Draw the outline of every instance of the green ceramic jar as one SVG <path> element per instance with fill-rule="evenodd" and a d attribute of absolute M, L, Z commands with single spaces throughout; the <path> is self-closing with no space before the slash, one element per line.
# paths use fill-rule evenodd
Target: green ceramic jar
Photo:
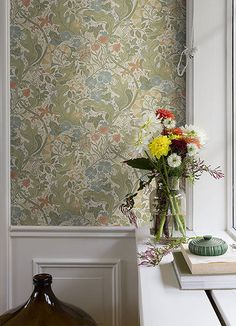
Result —
<path fill-rule="evenodd" d="M 228 247 L 227 243 L 223 240 L 219 238 L 212 237 L 211 235 L 206 235 L 201 238 L 191 240 L 188 245 L 190 252 L 196 255 L 205 256 L 217 256 L 222 255 L 227 251 Z"/>

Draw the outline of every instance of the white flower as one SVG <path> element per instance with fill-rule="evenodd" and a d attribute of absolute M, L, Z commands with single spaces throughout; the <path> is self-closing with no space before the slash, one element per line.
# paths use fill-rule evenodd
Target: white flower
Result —
<path fill-rule="evenodd" d="M 207 138 L 205 131 L 195 126 L 191 125 L 185 125 L 184 129 L 183 127 L 183 132 L 187 134 L 187 136 L 194 137 L 198 138 L 201 146 L 204 146 L 206 144 Z"/>
<path fill-rule="evenodd" d="M 141 128 L 144 133 L 151 133 L 153 137 L 154 134 L 160 134 L 162 130 L 162 127 L 161 123 L 157 118 L 155 112 L 151 111 L 152 112 L 145 112 L 142 117 Z"/>
<path fill-rule="evenodd" d="M 188 156 L 195 156 L 197 153 L 198 155 L 199 149 L 196 144 L 189 143 L 188 145 L 187 143 L 187 150 Z"/>
<path fill-rule="evenodd" d="M 175 153 L 171 154 L 167 159 L 168 165 L 173 168 L 179 167 L 181 164 L 181 157 Z"/>
<path fill-rule="evenodd" d="M 168 118 L 167 118 L 163 120 L 163 124 L 165 128 L 170 129 L 171 129 L 175 128 L 176 124 L 176 121 L 172 119 Z"/>
<path fill-rule="evenodd" d="M 150 138 L 148 134 L 148 136 L 144 136 L 142 132 L 140 131 L 138 135 L 138 138 L 135 144 L 135 150 L 136 154 L 143 154 L 146 149 L 147 151 L 147 147 L 150 141 Z"/>

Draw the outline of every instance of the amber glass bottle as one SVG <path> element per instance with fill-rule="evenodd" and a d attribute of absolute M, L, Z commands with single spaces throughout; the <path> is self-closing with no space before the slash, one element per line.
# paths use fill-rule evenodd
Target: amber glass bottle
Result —
<path fill-rule="evenodd" d="M 86 313 L 82 310 L 74 306 L 59 301 L 55 296 L 51 288 L 52 276 L 48 274 L 38 274 L 33 277 L 33 282 L 35 287 L 33 293 L 25 304 L 14 309 L 9 310 L 4 314 L 0 316 L 0 326 L 4 325 L 9 326 L 78 326 L 97 326 L 96 322 Z"/>

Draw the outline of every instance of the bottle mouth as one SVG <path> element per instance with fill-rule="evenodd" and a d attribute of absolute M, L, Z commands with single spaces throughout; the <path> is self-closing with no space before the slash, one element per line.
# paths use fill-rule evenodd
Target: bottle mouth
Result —
<path fill-rule="evenodd" d="M 44 273 L 40 273 L 42 274 L 37 274 L 33 276 L 33 284 L 36 285 L 50 285 L 52 282 L 52 276 L 50 274 Z"/>

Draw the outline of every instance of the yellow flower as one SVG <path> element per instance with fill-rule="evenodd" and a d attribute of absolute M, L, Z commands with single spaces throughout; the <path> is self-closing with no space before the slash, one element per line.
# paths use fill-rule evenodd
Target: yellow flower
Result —
<path fill-rule="evenodd" d="M 170 139 L 166 136 L 160 136 L 155 138 L 149 143 L 148 147 L 152 155 L 159 159 L 161 156 L 165 156 L 167 155 L 169 150 L 169 146 L 171 143 Z"/>

